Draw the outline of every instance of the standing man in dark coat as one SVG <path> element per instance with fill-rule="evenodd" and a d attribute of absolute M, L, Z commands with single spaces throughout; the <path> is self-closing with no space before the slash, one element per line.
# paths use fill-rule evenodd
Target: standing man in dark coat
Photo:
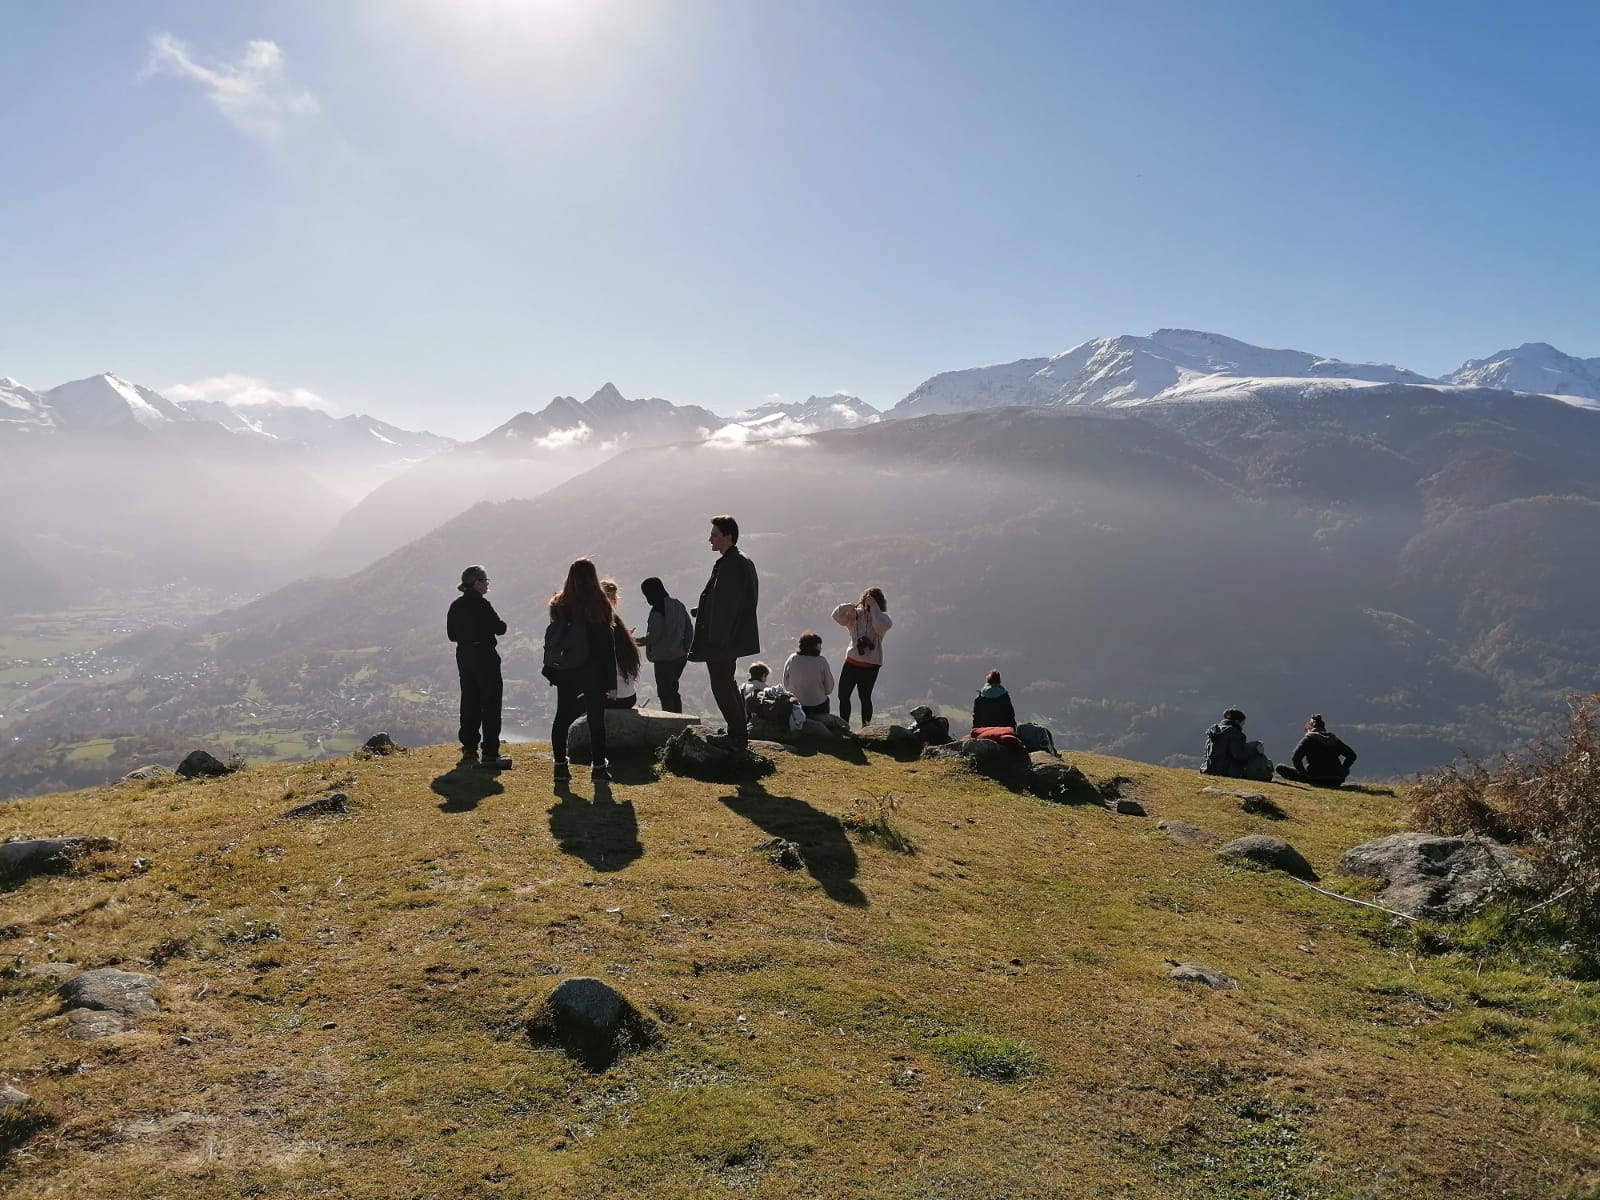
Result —
<path fill-rule="evenodd" d="M 738 550 L 739 526 L 734 516 L 722 515 L 712 518 L 709 545 L 718 557 L 695 612 L 696 621 L 689 659 L 706 663 L 712 691 L 727 728 L 727 743 L 736 750 L 747 747 L 748 735 L 744 702 L 735 679 L 737 658 L 761 653 L 757 623 L 758 579 L 755 565 Z"/>
<path fill-rule="evenodd" d="M 462 748 L 461 764 L 492 770 L 510 768 L 511 760 L 500 754 L 503 686 L 500 657 L 495 647 L 497 637 L 506 633 L 507 628 L 485 596 L 490 582 L 483 567 L 474 565 L 463 570 L 458 590 L 463 594 L 450 604 L 447 616 L 447 636 L 454 644 L 461 689 L 459 736 Z"/>

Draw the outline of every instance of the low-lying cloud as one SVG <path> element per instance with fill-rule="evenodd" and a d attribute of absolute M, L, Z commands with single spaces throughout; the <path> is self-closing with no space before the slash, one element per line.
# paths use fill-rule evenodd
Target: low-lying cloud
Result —
<path fill-rule="evenodd" d="M 310 91 L 293 86 L 285 77 L 283 53 L 277 44 L 269 40 L 251 40 L 237 62 L 203 60 L 190 44 L 167 32 L 151 35 L 146 65 L 141 78 L 163 75 L 189 80 L 202 86 L 210 103 L 234 126 L 244 132 L 273 142 L 281 138 L 293 125 L 307 121 L 319 112 L 318 100 Z"/>
<path fill-rule="evenodd" d="M 162 394 L 179 403 L 194 401 L 220 401 L 234 408 L 263 404 L 273 404 L 311 409 L 334 414 L 335 407 L 318 394 L 308 389 L 298 387 L 285 389 L 278 388 L 261 379 L 237 374 L 228 374 L 164 388 Z"/>

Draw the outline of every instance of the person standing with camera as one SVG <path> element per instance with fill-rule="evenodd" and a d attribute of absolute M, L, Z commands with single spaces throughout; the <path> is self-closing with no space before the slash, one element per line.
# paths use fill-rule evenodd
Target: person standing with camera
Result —
<path fill-rule="evenodd" d="M 893 623 L 887 612 L 887 603 L 882 589 L 875 586 L 866 589 L 856 603 L 844 603 L 833 609 L 832 620 L 846 629 L 849 636 L 849 645 L 838 678 L 839 716 L 848 723 L 851 715 L 851 694 L 854 690 L 859 696 L 863 727 L 872 721 L 872 691 L 883 662 L 882 642 Z"/>

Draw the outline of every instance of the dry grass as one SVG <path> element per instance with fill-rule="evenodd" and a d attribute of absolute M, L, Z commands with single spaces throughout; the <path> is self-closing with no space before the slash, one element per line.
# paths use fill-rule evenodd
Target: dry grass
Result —
<path fill-rule="evenodd" d="M 1590 1032 L 1600 996 L 1594 987 L 1388 947 L 1382 917 L 1167 841 L 1154 822 L 1181 817 L 1229 837 L 1259 830 L 1287 838 L 1326 872 L 1348 845 L 1397 829 L 1405 798 L 1261 785 L 1290 815 L 1274 823 L 1245 815 L 1191 774 L 1086 755 L 1074 759 L 1095 781 L 1121 775 L 1150 818 L 1041 803 L 944 765 L 787 757 L 758 788 L 627 776 L 598 804 L 582 772 L 571 796 L 553 796 L 547 767 L 523 746 L 517 769 L 497 777 L 450 773 L 454 752 L 442 747 L 369 762 L 252 768 L 222 781 L 114 788 L 13 802 L 0 809 L 0 834 L 111 834 L 122 846 L 0 896 L 0 1031 L 6 1075 L 35 1096 L 50 1123 L 20 1131 L 0 1183 L 15 1198 L 296 1197 L 881 1197 L 900 1200 L 1096 1197 L 1428 1198 L 1581 1196 L 1599 1183 L 1600 1049 Z M 562 975 L 605 976 L 657 1024 L 663 1039 L 598 1074 L 527 1039 L 521 1021 Z M 28 969 L 50 959 L 158 970 L 165 1007 L 135 1032 L 92 1044 L 65 1040 L 51 981 Z M 917 850 L 905 855 L 840 823 L 892 792 L 894 826 Z M 1240 979 L 1240 991 L 1219 994 L 1166 981 L 1167 958 L 1205 962 Z M 350 816 L 281 823 L 281 810 L 336 789 L 351 796 Z M 752 848 L 773 835 L 800 843 L 808 870 L 786 873 Z"/>

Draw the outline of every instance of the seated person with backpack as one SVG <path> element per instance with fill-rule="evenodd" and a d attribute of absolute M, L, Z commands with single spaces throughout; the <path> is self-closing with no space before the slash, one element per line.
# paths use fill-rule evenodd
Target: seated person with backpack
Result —
<path fill-rule="evenodd" d="M 986 728 L 1005 728 L 1014 730 L 1017 723 L 1013 703 L 1006 688 L 1002 685 L 1000 671 L 991 669 L 986 675 L 986 686 L 976 694 L 972 710 L 972 726 L 974 730 Z"/>
<path fill-rule="evenodd" d="M 1319 787 L 1337 788 L 1343 785 L 1357 756 L 1353 750 L 1339 738 L 1327 730 L 1322 715 L 1316 713 L 1306 723 L 1304 735 L 1292 754 L 1293 767 L 1280 765 L 1275 769 L 1282 778 Z"/>
<path fill-rule="evenodd" d="M 1273 765 L 1259 741 L 1246 741 L 1243 728 L 1247 716 L 1238 708 L 1228 708 L 1224 713 L 1221 720 L 1207 731 L 1206 740 L 1205 762 L 1200 769 L 1204 774 L 1266 782 L 1273 778 Z"/>

